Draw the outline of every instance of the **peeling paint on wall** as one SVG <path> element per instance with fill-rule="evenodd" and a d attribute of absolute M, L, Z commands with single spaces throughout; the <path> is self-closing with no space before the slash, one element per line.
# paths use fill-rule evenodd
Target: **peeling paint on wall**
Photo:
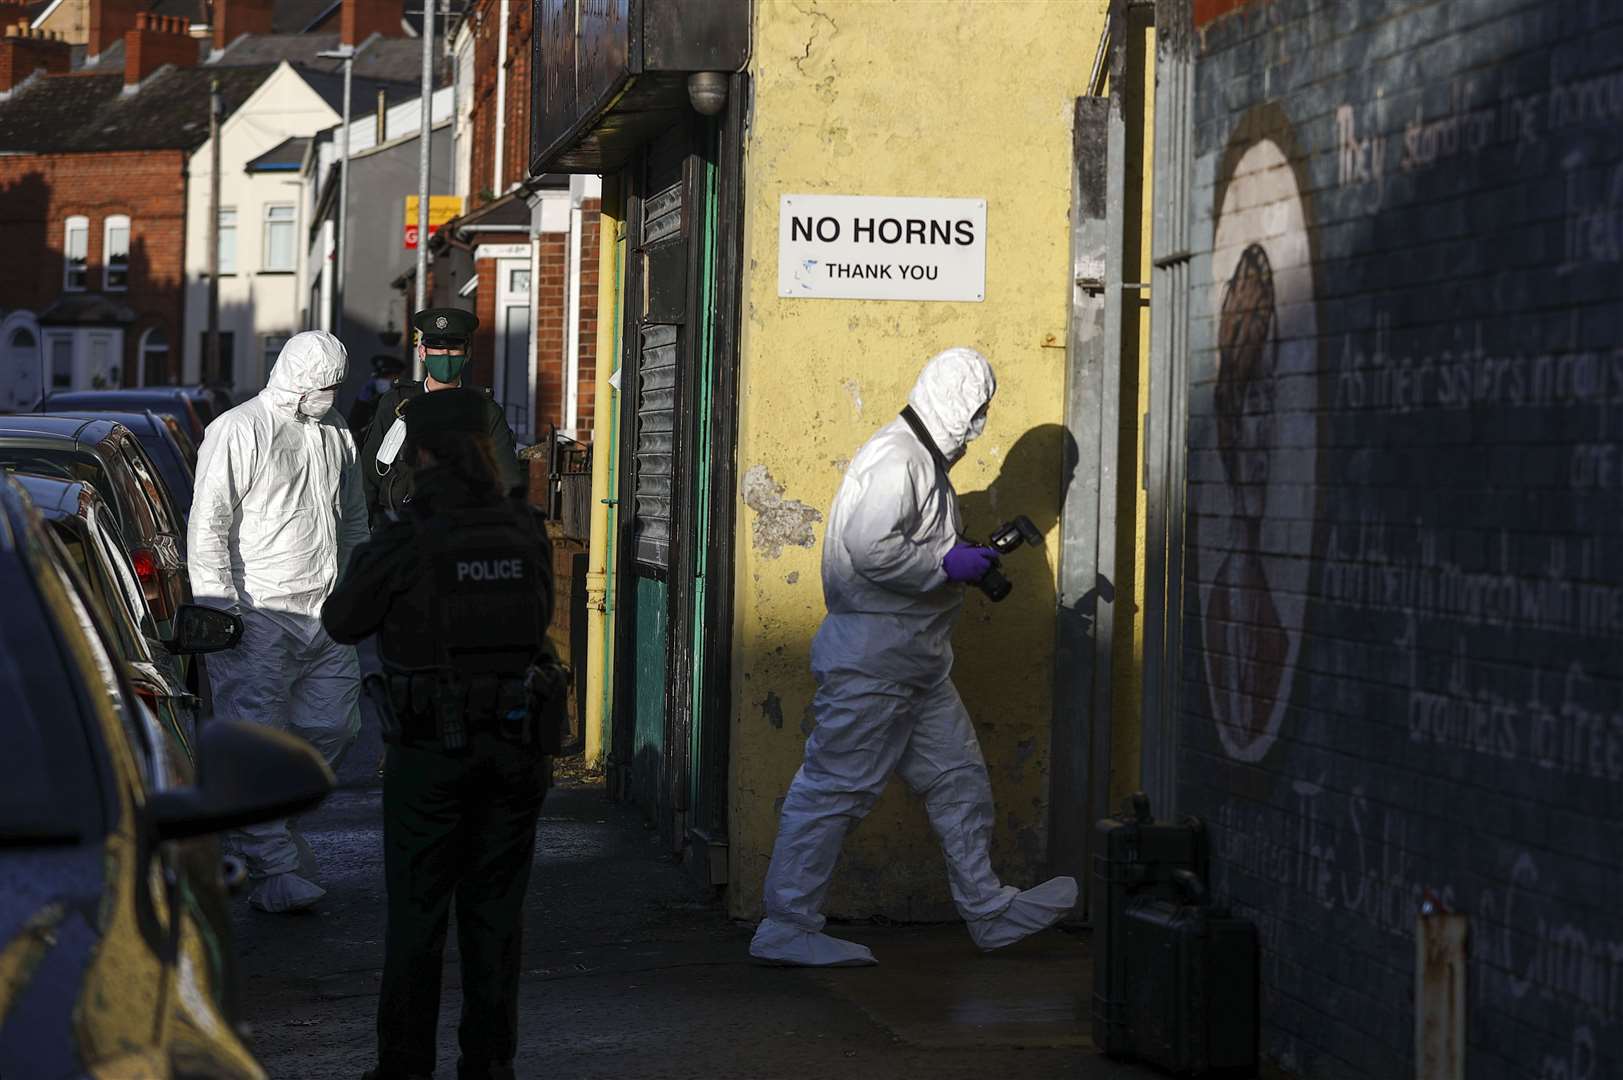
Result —
<path fill-rule="evenodd" d="M 753 547 L 766 558 L 773 559 L 780 557 L 784 544 L 809 548 L 816 544 L 814 524 L 823 520 L 820 512 L 798 501 L 783 498 L 785 488 L 776 482 L 764 465 L 756 464 L 744 474 L 742 484 L 744 503 L 757 513 L 753 525 Z"/>
<path fill-rule="evenodd" d="M 842 381 L 842 385 L 852 399 L 855 414 L 859 418 L 863 415 L 864 405 L 860 384 L 854 379 L 848 378 Z"/>
<path fill-rule="evenodd" d="M 781 699 L 776 692 L 769 691 L 766 697 L 761 704 L 761 712 L 774 729 L 782 729 L 784 721 Z"/>

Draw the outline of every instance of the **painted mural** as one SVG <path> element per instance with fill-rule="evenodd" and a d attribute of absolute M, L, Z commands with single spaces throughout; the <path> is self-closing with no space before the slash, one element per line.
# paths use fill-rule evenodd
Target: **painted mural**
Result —
<path fill-rule="evenodd" d="M 1293 377 L 1310 381 L 1316 365 L 1318 330 L 1307 214 L 1298 180 L 1279 140 L 1246 135 L 1227 157 L 1231 167 L 1221 183 L 1211 267 L 1218 347 L 1214 409 L 1223 499 L 1201 517 L 1202 545 L 1224 552 L 1214 574 L 1198 591 L 1210 711 L 1223 749 L 1233 760 L 1259 762 L 1279 738 L 1300 650 L 1307 592 L 1308 550 L 1291 550 L 1263 537 L 1266 523 L 1285 523 L 1271 532 L 1290 538 L 1289 516 L 1306 478 L 1312 478 L 1318 439 L 1311 413 L 1303 413 L 1309 423 L 1289 428 L 1281 422 L 1281 388 Z"/>

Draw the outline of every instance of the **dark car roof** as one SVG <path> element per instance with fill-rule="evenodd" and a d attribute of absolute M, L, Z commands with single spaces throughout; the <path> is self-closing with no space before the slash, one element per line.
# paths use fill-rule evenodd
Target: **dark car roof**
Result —
<path fill-rule="evenodd" d="M 82 482 L 55 477 L 22 473 L 11 473 L 10 478 L 27 493 L 42 516 L 49 520 L 59 517 L 79 516 L 83 508 L 86 493 L 97 499 L 93 487 Z"/>
<path fill-rule="evenodd" d="M 46 395 L 44 401 L 172 401 L 177 399 L 190 400 L 187 391 L 177 386 L 143 387 L 67 390 L 54 391 Z"/>
<path fill-rule="evenodd" d="M 122 424 L 134 433 L 145 431 L 166 432 L 167 428 L 160 416 L 149 410 L 85 409 L 81 410 L 84 415 L 69 413 L 42 413 L 25 415 L 48 417 L 60 417 L 68 420 L 77 419 L 92 422 L 99 420 L 106 420 Z"/>
<path fill-rule="evenodd" d="M 0 437 L 9 434 L 35 434 L 64 439 L 87 445 L 98 445 L 124 426 L 112 419 L 93 419 L 53 413 L 27 413 L 21 414 L 0 415 Z"/>

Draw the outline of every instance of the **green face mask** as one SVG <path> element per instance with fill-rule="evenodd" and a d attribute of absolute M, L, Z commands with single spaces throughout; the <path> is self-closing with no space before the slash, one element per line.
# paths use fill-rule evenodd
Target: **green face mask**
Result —
<path fill-rule="evenodd" d="M 458 380 L 467 362 L 467 354 L 430 354 L 425 357 L 425 366 L 430 376 L 437 382 L 449 384 Z"/>

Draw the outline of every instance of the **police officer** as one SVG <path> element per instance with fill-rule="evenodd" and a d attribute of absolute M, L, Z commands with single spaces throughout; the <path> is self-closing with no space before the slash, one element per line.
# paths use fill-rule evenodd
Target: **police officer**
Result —
<path fill-rule="evenodd" d="M 463 373 L 469 359 L 470 339 L 479 322 L 475 315 L 453 308 L 430 308 L 417 313 L 410 319 L 416 336 L 416 356 L 427 372 L 421 382 L 401 381 L 379 398 L 359 460 L 372 528 L 379 528 L 387 511 L 400 511 L 413 495 L 412 465 L 400 454 L 400 432 L 390 435 L 406 403 L 421 394 L 464 386 Z M 501 407 L 483 389 L 484 431 L 491 437 L 505 490 L 525 486 L 525 475 L 517 459 L 513 436 Z"/>
<path fill-rule="evenodd" d="M 538 513 L 505 495 L 493 458 L 486 396 L 475 390 L 450 389 L 416 396 L 402 409 L 408 425 L 401 456 L 415 469 L 414 496 L 405 514 L 392 514 L 355 556 L 322 611 L 323 625 L 335 640 L 352 643 L 376 632 L 384 674 L 368 676 L 385 691 L 384 837 L 388 911 L 385 965 L 378 1019 L 379 1065 L 368 1077 L 384 1080 L 429 1076 L 434 1068 L 443 951 L 451 902 L 455 897 L 464 994 L 458 1074 L 461 1080 L 513 1077 L 523 905 L 550 761 L 561 743 L 565 678 L 544 639 L 554 600 L 550 550 Z"/>

